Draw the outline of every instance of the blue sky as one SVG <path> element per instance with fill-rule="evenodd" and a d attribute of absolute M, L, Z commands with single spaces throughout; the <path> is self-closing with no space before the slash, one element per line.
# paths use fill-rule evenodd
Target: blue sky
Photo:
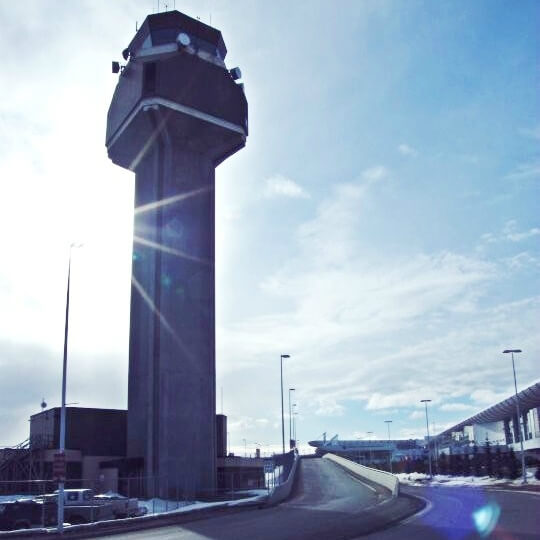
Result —
<path fill-rule="evenodd" d="M 424 433 L 422 398 L 429 398 L 436 432 L 486 407 L 512 392 L 511 366 L 501 349 L 518 346 L 525 352 L 516 359 L 520 388 L 539 380 L 540 260 L 540 121 L 538 111 L 538 4 L 534 2 L 339 2 L 176 2 L 177 8 L 221 29 L 228 48 L 227 67 L 241 66 L 250 109 L 250 134 L 246 148 L 218 168 L 216 179 L 217 223 L 217 386 L 223 388 L 233 447 L 243 448 L 242 438 L 272 446 L 280 444 L 279 354 L 290 353 L 285 368 L 286 387 L 296 386 L 300 440 L 307 441 L 325 432 L 343 437 L 386 436 L 385 419 L 392 419 L 393 436 L 420 436 Z M 3 262 L 0 268 L 0 444 L 14 444 L 26 438 L 28 416 L 38 410 L 42 395 L 52 407 L 59 402 L 65 278 L 69 242 L 85 242 L 74 254 L 68 399 L 84 406 L 126 407 L 133 177 L 108 161 L 104 145 L 106 112 L 116 81 L 109 68 L 156 2 L 111 1 L 0 3 L 5 29 L 0 38 L 5 60 L 0 108 L 0 180 L 2 187 Z"/>

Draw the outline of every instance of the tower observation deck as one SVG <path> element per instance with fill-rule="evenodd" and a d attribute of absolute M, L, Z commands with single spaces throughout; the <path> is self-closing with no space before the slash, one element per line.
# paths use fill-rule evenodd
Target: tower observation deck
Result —
<path fill-rule="evenodd" d="M 216 481 L 215 386 L 215 348 L 214 195 L 215 167 L 245 145 L 247 134 L 247 103 L 242 85 L 237 83 L 239 70 L 228 70 L 225 65 L 226 48 L 220 31 L 175 10 L 148 16 L 123 54 L 128 64 L 121 70 L 107 117 L 106 145 L 110 159 L 116 164 L 135 172 L 135 207 L 130 322 L 128 408 L 128 457 L 144 457 L 145 475 L 168 479 L 161 486 L 159 496 L 167 496 L 166 490 L 193 493 L 215 488 Z"/>

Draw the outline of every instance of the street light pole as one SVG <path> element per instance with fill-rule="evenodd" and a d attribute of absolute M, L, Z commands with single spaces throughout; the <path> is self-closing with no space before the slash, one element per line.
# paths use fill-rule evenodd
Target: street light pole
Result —
<path fill-rule="evenodd" d="M 370 447 L 370 465 L 372 468 L 373 464 L 373 454 L 371 446 Z M 366 432 L 366 433 L 368 436 L 373 434 L 375 432 L 369 431 Z"/>
<path fill-rule="evenodd" d="M 298 412 L 296 410 L 297 404 L 295 403 L 293 403 L 293 438 L 295 442 L 295 447 L 296 445 L 296 437 L 297 439 L 296 430 L 296 417 L 298 414 Z"/>
<path fill-rule="evenodd" d="M 392 451 L 390 447 L 390 423 L 392 423 L 392 420 L 385 420 L 385 422 L 387 425 L 388 431 L 389 451 L 389 461 L 390 473 L 393 473 L 392 460 Z"/>
<path fill-rule="evenodd" d="M 292 436 L 292 416 L 291 397 L 291 391 L 295 391 L 295 388 L 289 388 L 289 439 L 290 443 L 289 446 L 291 446 Z"/>
<path fill-rule="evenodd" d="M 425 404 L 426 425 L 427 431 L 427 442 L 428 454 L 429 470 L 429 474 L 431 480 L 432 478 L 432 466 L 431 459 L 430 442 L 429 427 L 428 418 L 427 403 L 432 401 L 429 399 L 420 400 Z"/>
<path fill-rule="evenodd" d="M 283 386 L 283 358 L 290 358 L 290 355 L 287 354 L 283 355 L 283 353 L 280 357 L 280 362 L 281 384 L 280 386 L 281 390 L 281 405 L 282 427 L 282 453 L 285 454 L 284 429 L 284 409 Z"/>
<path fill-rule="evenodd" d="M 522 483 L 527 484 L 525 463 L 525 459 L 523 443 L 523 435 L 521 427 L 521 421 L 519 403 L 517 388 L 516 374 L 515 369 L 514 357 L 514 353 L 519 353 L 523 352 L 519 349 L 515 349 L 511 350 L 504 350 L 502 354 L 511 353 L 513 372 L 515 391 L 516 408 L 517 412 L 518 431 L 520 440 L 521 455 L 522 473 L 523 478 Z"/>
<path fill-rule="evenodd" d="M 69 317 L 70 285 L 71 258 L 72 248 L 81 246 L 81 244 L 71 244 L 69 252 L 67 287 L 66 299 L 65 322 L 63 360 L 62 383 L 61 409 L 60 422 L 59 445 L 59 454 L 65 454 L 66 410 L 66 390 L 67 368 L 68 335 Z M 60 481 L 58 485 L 57 520 L 57 529 L 59 533 L 63 534 L 64 512 L 64 481 Z"/>

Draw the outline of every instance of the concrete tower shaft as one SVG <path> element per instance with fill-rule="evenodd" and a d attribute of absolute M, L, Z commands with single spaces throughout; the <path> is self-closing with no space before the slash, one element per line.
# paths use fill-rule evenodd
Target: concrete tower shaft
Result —
<path fill-rule="evenodd" d="M 247 104 L 242 85 L 236 83 L 224 64 L 226 50 L 220 31 L 175 11 L 149 15 L 124 53 L 130 60 L 121 72 L 108 114 L 106 142 L 109 156 L 114 163 L 135 172 L 135 208 L 130 327 L 128 408 L 128 457 L 144 457 L 145 475 L 166 478 L 160 485 L 160 495 L 166 495 L 165 489 L 191 493 L 214 488 L 216 480 L 215 376 L 214 170 L 218 164 L 244 146 L 247 135 Z"/>

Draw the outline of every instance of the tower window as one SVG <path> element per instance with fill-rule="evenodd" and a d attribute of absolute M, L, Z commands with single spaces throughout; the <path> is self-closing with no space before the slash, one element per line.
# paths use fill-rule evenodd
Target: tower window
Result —
<path fill-rule="evenodd" d="M 155 93 L 156 87 L 156 82 L 157 66 L 155 62 L 148 62 L 144 64 L 143 73 L 143 94 L 151 94 Z"/>

